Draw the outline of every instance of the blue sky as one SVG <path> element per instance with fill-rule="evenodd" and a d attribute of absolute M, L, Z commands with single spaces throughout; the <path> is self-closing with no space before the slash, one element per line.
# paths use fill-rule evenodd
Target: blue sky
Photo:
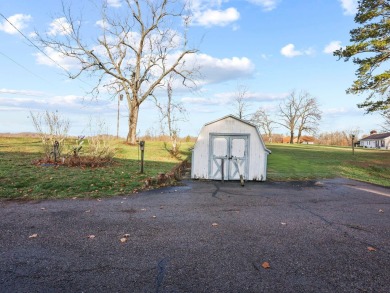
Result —
<path fill-rule="evenodd" d="M 356 0 L 213 0 L 209 1 L 193 0 L 194 17 L 189 33 L 190 42 L 200 50 L 197 57 L 204 80 L 196 92 L 176 90 L 173 97 L 187 109 L 187 120 L 180 125 L 180 134 L 196 136 L 205 123 L 236 112 L 233 101 L 239 85 L 245 86 L 248 91 L 246 98 L 249 106 L 247 114 L 253 113 L 260 107 L 267 109 L 272 116 L 276 118 L 278 106 L 291 90 L 305 90 L 318 99 L 323 115 L 319 132 L 339 131 L 359 128 L 364 135 L 373 129 L 380 129 L 381 117 L 377 114 L 364 115 L 364 110 L 358 109 L 356 104 L 364 100 L 364 96 L 347 95 L 345 91 L 355 78 L 356 67 L 350 62 L 338 61 L 332 54 L 333 50 L 349 44 L 349 31 L 357 26 L 353 20 L 356 10 Z M 80 80 L 70 80 L 61 68 L 45 57 L 0 16 L 0 132 L 17 132 L 34 131 L 29 113 L 57 110 L 71 121 L 70 132 L 75 135 L 85 134 L 89 121 L 97 117 L 103 118 L 112 134 L 116 134 L 117 101 L 103 95 L 97 102 L 86 95 L 92 81 L 85 77 Z M 0 5 L 0 12 L 26 36 L 32 39 L 34 31 L 56 33 L 55 20 L 60 17 L 61 1 L 42 0 L 38 1 L 3 1 Z M 141 135 L 147 131 L 160 134 L 159 116 L 154 104 L 150 101 L 142 104 L 138 126 Z M 123 101 L 120 106 L 120 136 L 126 136 L 127 130 L 127 106 Z M 74 64 L 49 51 L 45 52 L 65 68 L 71 69 Z M 124 9 L 121 0 L 110 0 L 107 4 L 113 9 Z M 86 12 L 82 20 L 96 24 L 98 20 Z M 274 132 L 285 134 L 287 130 L 279 127 Z"/>

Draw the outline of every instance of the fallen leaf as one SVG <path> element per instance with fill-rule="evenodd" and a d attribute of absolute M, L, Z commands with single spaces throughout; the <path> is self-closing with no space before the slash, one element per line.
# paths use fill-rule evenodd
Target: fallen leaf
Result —
<path fill-rule="evenodd" d="M 154 216 L 153 214 L 152 218 L 156 218 L 155 214 Z"/>
<path fill-rule="evenodd" d="M 120 239 L 121 244 L 122 243 L 123 243 L 127 241 L 127 238 L 123 237 Z"/>
<path fill-rule="evenodd" d="M 90 213 L 90 210 L 86 210 L 85 213 Z"/>
<path fill-rule="evenodd" d="M 384 211 L 381 209 L 379 209 L 379 213 L 383 213 Z"/>
<path fill-rule="evenodd" d="M 219 225 L 218 223 L 212 223 L 212 226 L 215 227 Z"/>
<path fill-rule="evenodd" d="M 287 223 L 283 222 L 281 222 L 281 225 L 287 225 Z"/>
<path fill-rule="evenodd" d="M 262 266 L 264 269 L 269 269 L 270 267 L 270 266 L 269 262 L 264 262 L 263 261 Z"/>
<path fill-rule="evenodd" d="M 99 202 L 103 200 L 99 199 L 97 199 L 98 202 L 99 200 Z"/>
<path fill-rule="evenodd" d="M 77 197 L 72 197 L 73 200 L 77 199 Z"/>
<path fill-rule="evenodd" d="M 142 208 L 141 211 L 146 211 L 146 209 L 144 208 Z"/>
<path fill-rule="evenodd" d="M 88 235 L 87 238 L 92 239 L 93 239 L 97 236 L 93 235 Z"/>
<path fill-rule="evenodd" d="M 367 246 L 368 251 L 375 251 L 377 250 L 373 247 L 369 246 L 368 248 Z"/>
<path fill-rule="evenodd" d="M 37 238 L 38 236 L 38 234 L 33 234 L 28 237 L 30 238 Z"/>
<path fill-rule="evenodd" d="M 43 208 L 42 206 L 41 210 L 45 210 L 44 206 Z"/>

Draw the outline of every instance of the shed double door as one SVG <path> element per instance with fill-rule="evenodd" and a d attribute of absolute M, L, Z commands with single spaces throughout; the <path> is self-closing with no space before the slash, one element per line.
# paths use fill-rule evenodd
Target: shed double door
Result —
<path fill-rule="evenodd" d="M 209 175 L 209 179 L 221 180 L 223 176 L 224 180 L 234 180 L 247 179 L 248 165 L 248 145 L 249 135 L 211 135 L 210 139 L 211 145 L 210 143 Z"/>

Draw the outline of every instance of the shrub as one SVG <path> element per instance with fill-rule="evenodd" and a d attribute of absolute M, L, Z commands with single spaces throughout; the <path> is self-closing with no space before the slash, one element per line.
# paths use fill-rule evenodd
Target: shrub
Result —
<path fill-rule="evenodd" d="M 30 111 L 34 127 L 41 139 L 42 143 L 43 151 L 46 157 L 46 160 L 50 160 L 52 158 L 56 159 L 60 157 L 64 148 L 66 137 L 67 139 L 70 124 L 69 120 L 62 117 L 57 111 L 53 112 L 47 110 L 43 113 L 34 113 Z"/>

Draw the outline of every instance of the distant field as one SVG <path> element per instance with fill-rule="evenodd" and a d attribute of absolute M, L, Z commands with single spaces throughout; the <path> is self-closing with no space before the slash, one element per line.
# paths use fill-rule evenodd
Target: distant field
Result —
<path fill-rule="evenodd" d="M 372 183 L 385 186 L 390 186 L 390 151 L 386 150 L 379 150 L 355 148 L 355 155 L 352 154 L 351 148 L 313 145 L 270 144 L 266 146 L 273 152 L 268 158 L 268 178 L 275 181 L 282 180 L 299 180 L 325 178 L 344 177 Z"/>
<path fill-rule="evenodd" d="M 42 158 L 39 138 L 33 137 L 0 137 L 0 198 L 25 199 L 83 197 L 99 197 L 134 193 L 141 188 L 146 178 L 168 172 L 181 161 L 170 155 L 164 147 L 163 142 L 152 142 L 146 141 L 145 162 L 144 174 L 140 174 L 139 153 L 137 146 L 130 146 L 119 140 L 115 141 L 117 151 L 114 160 L 114 164 L 106 167 L 94 168 L 41 166 L 33 165 L 32 161 Z M 390 151 L 356 149 L 353 156 L 350 148 L 306 145 L 271 144 L 267 146 L 272 152 L 268 159 L 268 181 L 302 180 L 340 177 L 345 177 L 390 187 Z M 181 158 L 185 159 L 190 153 L 189 148 L 194 144 L 190 142 L 181 144 Z"/>

